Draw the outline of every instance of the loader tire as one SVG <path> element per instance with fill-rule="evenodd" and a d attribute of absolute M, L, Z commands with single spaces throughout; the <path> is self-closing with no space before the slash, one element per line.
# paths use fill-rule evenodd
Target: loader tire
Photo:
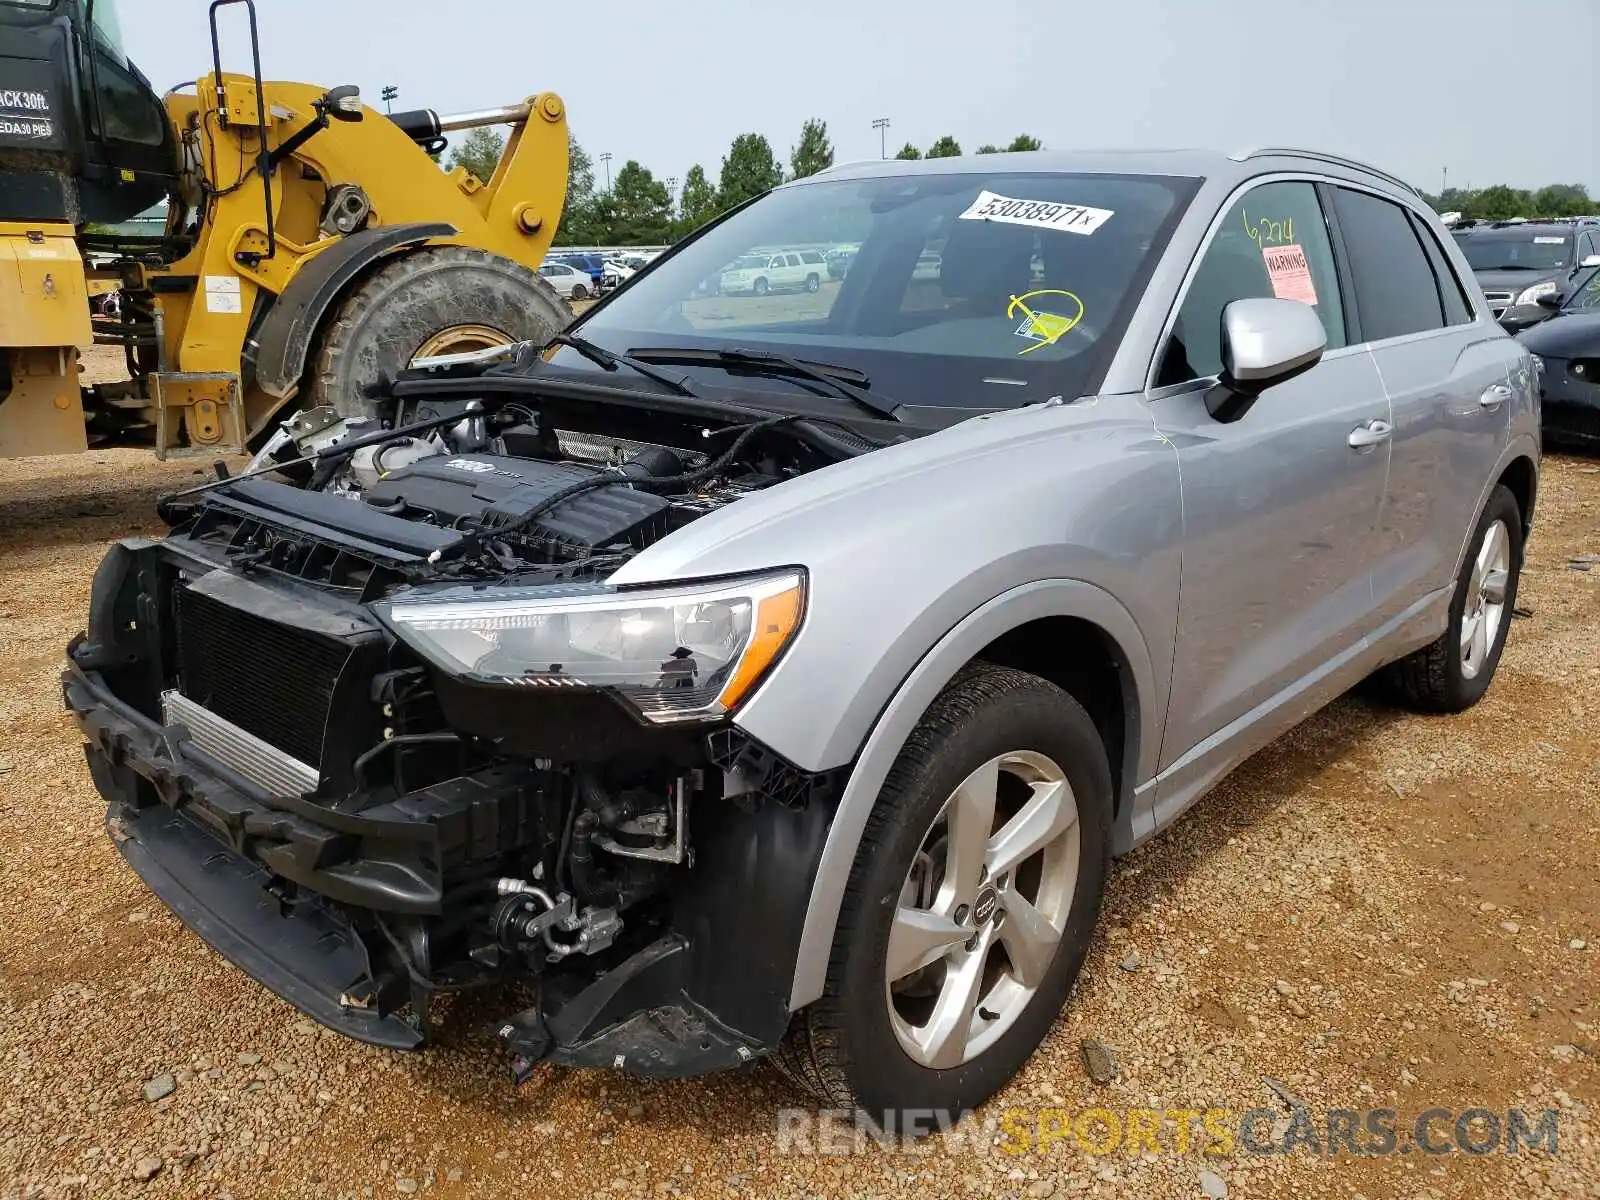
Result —
<path fill-rule="evenodd" d="M 524 265 L 476 248 L 436 245 L 396 257 L 358 283 L 334 310 L 320 331 L 299 402 L 303 409 L 331 404 L 344 417 L 374 415 L 375 407 L 362 390 L 382 376 L 391 378 L 421 352 L 446 353 L 526 340 L 543 343 L 573 320 L 570 308 L 550 286 Z"/>

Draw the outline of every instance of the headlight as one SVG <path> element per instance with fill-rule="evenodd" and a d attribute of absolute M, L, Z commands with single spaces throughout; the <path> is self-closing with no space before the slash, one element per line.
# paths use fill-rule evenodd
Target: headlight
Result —
<path fill-rule="evenodd" d="M 1531 304 L 1536 303 L 1539 296 L 1556 293 L 1559 289 L 1555 282 L 1546 282 L 1529 287 L 1518 294 L 1514 302 L 1517 305 Z"/>
<path fill-rule="evenodd" d="M 543 587 L 455 587 L 378 604 L 378 616 L 404 641 L 444 671 L 480 682 L 510 686 L 587 687 L 614 691 L 652 722 L 665 723 L 711 717 L 731 710 L 747 696 L 792 639 L 801 624 L 805 600 L 805 573 L 792 569 L 753 577 L 638 590 Z"/>

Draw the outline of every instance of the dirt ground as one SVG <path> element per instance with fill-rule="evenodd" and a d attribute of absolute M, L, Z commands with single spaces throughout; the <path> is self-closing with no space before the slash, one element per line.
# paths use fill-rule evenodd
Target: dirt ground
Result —
<path fill-rule="evenodd" d="M 152 505 L 159 491 L 192 478 L 204 464 L 115 452 L 0 464 L 0 797 L 0 1196 L 374 1197 L 1093 1196 L 1519 1197 L 1600 1195 L 1600 737 L 1600 569 L 1573 570 L 1573 557 L 1600 553 L 1600 465 L 1579 459 L 1549 458 L 1518 619 L 1495 686 L 1475 710 L 1454 719 L 1410 716 L 1347 697 L 1250 762 L 1166 834 L 1117 864 L 1095 953 L 1051 1036 L 1020 1077 L 979 1116 L 979 1133 L 933 1136 L 911 1152 L 869 1146 L 847 1155 L 848 1139 L 779 1138 L 800 1098 L 770 1070 L 670 1084 L 547 1069 L 516 1090 L 471 1020 L 452 1021 L 440 1046 L 413 1056 L 370 1049 L 321 1030 L 224 963 L 155 902 L 114 851 L 56 682 L 64 644 L 83 622 L 92 570 L 113 538 L 160 532 Z M 1010 1154 L 1002 1117 L 1032 1127 L 1039 1109 L 1273 1109 L 1284 1126 L 1290 1109 L 1266 1079 L 1310 1108 L 1399 1109 L 1402 1130 L 1424 1108 L 1559 1110 L 1559 1152 L 1376 1156 L 1175 1152 L 1089 1154 L 1066 1138 L 1042 1153 Z M 1113 1047 L 1120 1073 L 1109 1086 L 1090 1082 L 1079 1049 L 1086 1036 Z"/>

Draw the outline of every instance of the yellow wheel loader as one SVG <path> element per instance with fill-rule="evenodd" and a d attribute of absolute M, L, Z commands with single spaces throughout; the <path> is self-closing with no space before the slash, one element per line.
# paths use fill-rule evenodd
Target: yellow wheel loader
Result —
<path fill-rule="evenodd" d="M 280 421 L 300 409 L 331 407 L 348 416 L 368 411 L 362 388 L 420 358 L 551 337 L 571 319 L 568 307 L 536 273 L 561 216 L 567 180 L 568 135 L 561 98 L 548 92 L 508 107 L 443 118 L 427 109 L 387 115 L 362 106 L 357 89 L 263 81 L 253 0 L 217 0 L 210 6 L 212 72 L 160 98 L 123 53 L 114 0 L 0 0 L 0 458 L 118 445 L 222 453 L 259 445 Z M 498 124 L 512 127 L 502 156 L 488 181 L 434 162 L 448 131 Z M 218 11 L 235 5 L 247 10 L 252 73 L 222 71 Z M 92 343 L 123 349 L 129 380 L 81 387 L 78 354 Z M 118 232 L 117 225 L 165 202 L 165 229 L 144 237 Z M 90 297 L 116 290 L 114 314 L 92 315 Z"/>

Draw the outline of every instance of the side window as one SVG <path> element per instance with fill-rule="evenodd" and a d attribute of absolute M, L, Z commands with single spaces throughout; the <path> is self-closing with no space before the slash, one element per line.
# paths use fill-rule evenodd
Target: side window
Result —
<path fill-rule="evenodd" d="M 822 255 L 814 251 L 801 253 L 801 260 L 807 264 L 822 264 L 824 261 Z"/>
<path fill-rule="evenodd" d="M 791 267 L 799 267 L 803 264 L 798 254 L 789 253 L 786 258 L 787 265 Z"/>
<path fill-rule="evenodd" d="M 94 74 L 100 131 L 106 139 L 153 147 L 161 146 L 167 134 L 165 110 L 156 102 L 123 65 L 97 49 L 95 53 Z"/>
<path fill-rule="evenodd" d="M 1369 194 L 1340 187 L 1334 189 L 1336 211 L 1350 268 L 1352 284 L 1359 312 L 1360 334 L 1364 341 L 1376 341 L 1444 327 L 1445 323 L 1442 303 L 1432 268 L 1404 207 Z"/>
<path fill-rule="evenodd" d="M 770 260 L 768 265 L 769 269 L 780 269 L 785 266 L 783 255 L 777 255 Z"/>
<path fill-rule="evenodd" d="M 1440 246 L 1437 237 L 1415 213 L 1410 213 L 1410 218 L 1414 234 L 1424 248 L 1443 307 L 1445 322 L 1450 325 L 1470 324 L 1475 318 L 1470 302 L 1456 274 Z"/>
<path fill-rule="evenodd" d="M 1275 182 L 1252 188 L 1229 209 L 1207 246 L 1185 294 L 1162 358 L 1156 385 L 1164 386 L 1217 375 L 1222 371 L 1221 340 L 1222 312 L 1231 301 L 1249 298 L 1287 298 L 1314 306 L 1326 330 L 1328 350 L 1346 345 L 1344 315 L 1327 226 L 1313 184 L 1306 182 Z"/>

